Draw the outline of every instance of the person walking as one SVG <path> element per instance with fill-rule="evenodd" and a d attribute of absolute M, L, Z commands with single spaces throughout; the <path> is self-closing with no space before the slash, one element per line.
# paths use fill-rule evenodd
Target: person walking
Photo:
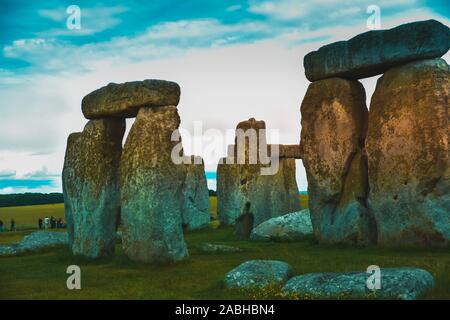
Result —
<path fill-rule="evenodd" d="M 43 225 L 43 221 L 42 218 L 39 217 L 38 222 L 39 229 L 42 230 Z"/>
<path fill-rule="evenodd" d="M 13 219 L 11 219 L 10 226 L 10 231 L 12 232 L 16 231 L 15 222 L 15 220 Z"/>

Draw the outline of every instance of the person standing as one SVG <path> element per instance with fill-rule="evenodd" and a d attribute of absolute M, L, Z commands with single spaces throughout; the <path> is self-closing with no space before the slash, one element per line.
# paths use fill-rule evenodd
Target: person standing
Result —
<path fill-rule="evenodd" d="M 242 240 L 247 239 L 249 238 L 252 230 L 253 229 L 254 217 L 253 213 L 250 212 L 251 203 L 250 202 L 246 202 L 244 210 L 242 214 L 236 219 L 235 228 L 235 234 L 238 238 Z"/>
<path fill-rule="evenodd" d="M 49 226 L 49 219 L 47 215 L 44 219 L 44 226 L 45 230 L 47 230 Z"/>
<path fill-rule="evenodd" d="M 11 232 L 16 231 L 15 222 L 15 220 L 13 219 L 11 219 L 10 226 L 10 230 Z"/>
<path fill-rule="evenodd" d="M 41 230 L 43 226 L 43 222 L 42 218 L 39 217 L 38 222 L 39 229 Z"/>
<path fill-rule="evenodd" d="M 3 222 L 4 221 L 0 220 L 0 232 L 3 232 Z"/>

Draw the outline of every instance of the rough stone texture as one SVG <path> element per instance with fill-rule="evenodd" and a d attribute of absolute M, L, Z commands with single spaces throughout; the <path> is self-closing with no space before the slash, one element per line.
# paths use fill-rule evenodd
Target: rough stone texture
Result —
<path fill-rule="evenodd" d="M 186 176 L 183 191 L 184 198 L 183 213 L 183 223 L 188 230 L 197 230 L 206 227 L 210 224 L 211 218 L 209 194 L 205 172 L 203 159 L 200 157 L 191 156 L 189 162 L 186 166 Z"/>
<path fill-rule="evenodd" d="M 289 277 L 292 268 L 285 262 L 273 260 L 251 260 L 243 263 L 226 274 L 225 281 L 227 288 L 260 288 L 269 285 L 285 283 Z"/>
<path fill-rule="evenodd" d="M 414 62 L 392 69 L 379 79 L 371 102 L 368 133 L 366 141 L 369 165 L 369 180 L 370 184 L 369 207 L 376 219 L 378 227 L 378 243 L 386 245 L 394 244 L 417 245 L 448 245 L 450 238 L 450 152 L 449 148 L 450 134 L 450 67 L 441 58 Z"/>
<path fill-rule="evenodd" d="M 312 234 L 312 227 L 309 209 L 306 209 L 301 211 L 291 213 L 278 217 L 267 220 L 254 228 L 251 235 L 251 240 L 260 241 L 291 241 L 304 238 Z"/>
<path fill-rule="evenodd" d="M 238 253 L 243 251 L 243 250 L 237 247 L 230 246 L 226 245 L 215 244 L 209 243 L 204 243 L 199 246 L 199 251 L 202 253 L 209 254 L 213 254 L 234 253 Z"/>
<path fill-rule="evenodd" d="M 123 234 L 122 241 L 125 254 L 132 260 L 158 264 L 180 261 L 188 256 L 182 228 L 183 187 L 186 173 L 185 165 L 181 164 L 177 165 L 172 162 L 171 155 L 172 150 L 178 143 L 171 140 L 172 133 L 179 127 L 180 120 L 175 105 L 155 108 L 141 108 L 128 136 L 122 155 L 120 170 Z"/>
<path fill-rule="evenodd" d="M 367 288 L 367 282 L 370 274 L 363 272 L 337 273 L 315 273 L 298 276 L 291 278 L 286 284 L 283 291 L 288 294 L 295 294 L 312 298 L 324 299 L 335 298 L 360 299 L 367 298 L 411 300 L 419 298 L 426 292 L 434 287 L 434 280 L 432 275 L 426 270 L 415 268 L 389 268 L 385 269 L 381 269 L 381 289 L 372 291 Z"/>
<path fill-rule="evenodd" d="M 309 204 L 314 234 L 320 242 L 362 244 L 368 244 L 374 242 L 376 238 L 376 226 L 366 207 L 367 187 L 367 167 L 363 144 L 367 127 L 367 109 L 365 103 L 365 92 L 363 87 L 359 82 L 346 80 L 338 78 L 331 78 L 311 83 L 301 106 L 302 119 L 301 144 L 301 156 L 306 170 L 308 181 Z"/>
<path fill-rule="evenodd" d="M 438 21 L 429 20 L 405 24 L 389 30 L 370 31 L 359 35 L 347 41 L 342 41 L 330 44 L 306 55 L 304 59 L 305 75 L 311 81 L 317 81 L 325 78 L 338 77 L 350 79 L 360 79 L 383 73 L 392 67 L 414 60 L 441 57 L 450 49 L 450 29 Z"/>
<path fill-rule="evenodd" d="M 95 258 L 113 255 L 115 247 L 115 235 L 117 223 L 120 215 L 120 198 L 118 176 L 118 172 L 122 147 L 122 141 L 125 130 L 125 121 L 121 119 L 90 120 L 82 133 L 71 134 L 68 139 L 62 178 L 65 209 L 65 218 L 67 223 L 70 242 L 73 254 Z"/>
<path fill-rule="evenodd" d="M 111 83 L 106 86 L 96 90 L 84 97 L 82 101 L 82 112 L 87 119 L 92 119 L 108 117 L 130 118 L 136 116 L 141 106 L 149 107 L 173 105 L 178 105 L 180 97 L 180 87 L 177 83 L 161 80 L 152 80 L 128 82 L 120 84 Z"/>
<path fill-rule="evenodd" d="M 236 219 L 243 211 L 246 202 L 251 202 L 251 211 L 254 216 L 254 226 L 273 217 L 300 210 L 298 195 L 298 189 L 295 177 L 295 159 L 279 159 L 278 169 L 274 174 L 268 175 L 261 174 L 263 168 L 267 170 L 270 165 L 264 164 L 258 153 L 256 163 L 250 165 L 250 158 L 249 151 L 252 147 L 247 138 L 241 151 L 236 146 L 240 143 L 236 138 L 236 143 L 228 150 L 233 152 L 228 154 L 228 158 L 223 158 L 219 163 L 217 171 L 217 190 L 218 214 L 222 223 L 226 225 L 233 225 Z M 254 129 L 258 132 L 266 127 L 264 122 L 251 119 L 238 124 L 237 129 L 247 130 Z M 258 139 L 253 146 L 254 150 L 267 150 L 266 136 L 258 133 Z M 266 151 L 268 158 L 272 152 Z M 239 159 L 246 160 L 239 164 Z"/>
<path fill-rule="evenodd" d="M 19 242 L 12 244 L 4 245 L 0 245 L 0 256 L 19 255 L 19 254 L 35 252 L 56 246 L 68 244 L 68 234 L 64 232 L 50 232 L 41 231 L 37 232 L 34 232 L 26 236 Z"/>
<path fill-rule="evenodd" d="M 249 239 L 251 233 L 254 225 L 254 215 L 250 212 L 245 212 L 239 216 L 236 220 L 234 233 L 236 237 L 242 240 Z"/>
<path fill-rule="evenodd" d="M 280 158 L 299 159 L 301 158 L 300 147 L 299 145 L 280 145 L 279 148 L 280 152 L 279 154 Z"/>

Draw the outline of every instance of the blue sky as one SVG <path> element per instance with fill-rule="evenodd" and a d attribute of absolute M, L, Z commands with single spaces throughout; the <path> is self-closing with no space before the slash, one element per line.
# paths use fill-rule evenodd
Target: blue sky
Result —
<path fill-rule="evenodd" d="M 386 29 L 405 22 L 434 18 L 448 25 L 450 14 L 449 1 L 397 0 L 367 1 L 363 0 L 341 1 L 320 0 L 310 1 L 291 0 L 237 1 L 230 0 L 156 1 L 45 1 L 1 0 L 0 5 L 0 97 L 0 193 L 32 191 L 52 192 L 61 190 L 60 174 L 63 162 L 66 138 L 70 132 L 81 131 L 86 121 L 81 115 L 80 104 L 82 97 L 91 91 L 112 81 L 117 82 L 155 78 L 177 81 L 182 86 L 182 99 L 179 107 L 183 127 L 191 131 L 193 121 L 202 121 L 205 129 L 224 131 L 235 127 L 238 122 L 253 116 L 266 121 L 268 127 L 280 132 L 280 143 L 298 143 L 300 130 L 299 106 L 308 84 L 303 74 L 302 61 L 304 55 L 329 42 L 347 39 L 359 33 L 367 31 L 367 6 L 374 4 L 380 6 L 382 27 Z M 81 10 L 81 30 L 69 30 L 66 25 L 67 16 L 66 10 L 69 5 L 78 5 Z M 301 190 L 306 189 L 306 180 L 303 168 L 299 160 L 297 178 Z M 214 187 L 215 160 L 206 165 L 211 188 Z M 369 97 L 376 79 L 364 81 Z M 187 151 L 198 153 L 186 145 Z"/>

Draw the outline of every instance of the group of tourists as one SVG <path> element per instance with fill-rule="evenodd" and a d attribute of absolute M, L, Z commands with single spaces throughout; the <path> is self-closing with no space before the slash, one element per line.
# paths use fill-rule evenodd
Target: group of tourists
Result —
<path fill-rule="evenodd" d="M 53 216 L 49 217 L 47 215 L 44 219 L 40 218 L 38 220 L 38 226 L 40 230 L 55 229 L 66 228 L 66 224 L 62 218 L 58 218 L 58 219 Z M 5 229 L 5 225 L 3 221 L 1 219 L 0 222 L 0 233 L 5 231 L 7 230 L 12 231 L 16 231 L 16 223 L 14 219 L 10 219 L 10 225 L 9 229 Z"/>
<path fill-rule="evenodd" d="M 43 229 L 47 230 L 48 229 L 54 229 L 65 228 L 66 226 L 63 219 L 61 218 L 56 219 L 54 216 L 48 217 L 47 215 L 44 219 L 40 218 L 38 220 L 38 226 L 40 230 Z"/>

